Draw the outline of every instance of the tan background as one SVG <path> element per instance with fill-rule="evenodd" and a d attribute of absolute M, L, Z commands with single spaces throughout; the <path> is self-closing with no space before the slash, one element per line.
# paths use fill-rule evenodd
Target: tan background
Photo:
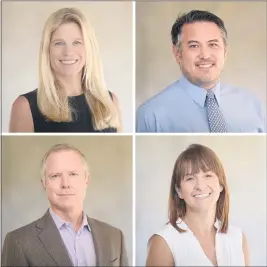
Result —
<path fill-rule="evenodd" d="M 213 1 L 205 2 L 199 1 L 191 2 L 187 1 L 177 2 L 163 2 L 142 2 L 136 3 L 136 107 L 149 98 L 169 85 L 180 77 L 180 71 L 179 66 L 176 62 L 172 53 L 171 30 L 173 24 L 178 15 L 193 9 L 207 10 L 214 13 L 224 21 L 228 33 L 229 45 L 228 57 L 222 77 L 222 81 L 228 84 L 245 88 L 253 92 L 266 104 L 266 45 L 266 2 L 246 1 L 248 2 L 232 1 L 225 2 Z"/>
<path fill-rule="evenodd" d="M 2 99 L 2 64 L 0 64 L 0 81 L 1 87 L 0 85 L 1 90 L 0 99 L 1 100 L 0 105 L 1 109 L 0 107 L 0 122 L 2 126 L 2 102 L 3 104 Z M 2 3 L 0 0 L 0 51 L 2 51 Z M 0 53 L 0 62 L 2 62 L 2 53 Z M 1 255 L 0 257 L 1 259 Z"/>
<path fill-rule="evenodd" d="M 226 173 L 230 191 L 230 224 L 240 227 L 246 235 L 251 256 L 251 266 L 266 266 L 266 167 L 266 136 L 256 136 L 157 136 L 138 136 L 136 139 L 136 265 L 140 266 L 144 266 L 146 258 L 147 248 L 147 243 L 150 236 L 161 230 L 168 221 L 168 200 L 171 178 L 174 164 L 179 154 L 192 143 L 199 143 L 207 146 L 214 150 L 223 163 Z"/>
<path fill-rule="evenodd" d="M 133 49 L 132 42 L 132 2 L 85 2 L 81 3 L 73 1 L 71 2 L 59 2 L 48 1 L 44 2 L 3 2 L 3 15 L 2 19 L 3 27 L 3 59 L 2 63 L 3 75 L 3 132 L 8 132 L 11 107 L 13 102 L 19 95 L 30 91 L 38 87 L 38 56 L 42 30 L 45 22 L 52 12 L 64 7 L 75 7 L 81 10 L 91 23 L 96 33 L 100 48 L 100 53 L 103 63 L 105 78 L 109 89 L 117 95 L 121 107 L 124 132 L 132 132 L 133 125 L 132 84 L 132 53 Z"/>
<path fill-rule="evenodd" d="M 2 16 L 1 18 L 2 12 L 2 6 L 0 3 L 0 51 L 2 51 L 2 38 L 1 40 L 2 32 L 1 22 Z M 2 93 L 1 91 L 0 98 L 0 122 L 2 126 Z M 0 204 L 0 229 L 2 229 L 2 208 Z M 3 64 L 0 64 L 0 85 L 2 85 L 2 72 L 1 65 Z M 0 155 L 0 168 L 2 171 L 2 153 Z M 2 190 L 2 186 L 1 181 L 0 183 L 0 199 L 2 199 L 2 193 L 1 195 Z M 2 151 L 2 139 L 1 137 L 0 144 L 0 150 Z M 0 53 L 0 62 L 2 62 L 1 54 L 3 53 Z M 0 175 L 0 182 L 1 180 L 2 176 L 1 171 Z M 1 254 L 0 256 L 0 263 L 1 261 Z M 0 232 L 0 236 L 1 238 L 1 234 Z M 1 0 L 0 2 L 1 4 Z"/>
<path fill-rule="evenodd" d="M 89 216 L 103 221 L 121 229 L 125 237 L 127 252 L 130 263 L 132 262 L 132 137 L 108 137 L 104 136 L 100 137 L 93 136 L 89 137 L 81 136 L 72 137 L 64 136 L 29 137 L 25 136 L 3 136 L 3 160 L 2 183 L 2 234 L 3 242 L 6 233 L 29 223 L 41 217 L 46 211 L 49 205 L 46 196 L 45 192 L 41 185 L 39 172 L 40 162 L 46 151 L 51 148 L 54 144 L 66 142 L 74 145 L 84 153 L 88 161 L 91 172 L 91 182 L 88 187 L 87 194 L 84 204 L 84 208 Z"/>

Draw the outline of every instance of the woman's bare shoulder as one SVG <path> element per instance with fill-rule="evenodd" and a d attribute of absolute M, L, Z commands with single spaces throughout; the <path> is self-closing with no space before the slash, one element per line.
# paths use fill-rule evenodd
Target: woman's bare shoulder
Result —
<path fill-rule="evenodd" d="M 174 262 L 172 253 L 167 243 L 164 238 L 158 235 L 154 235 L 149 239 L 148 246 L 148 254 L 146 264 L 146 266 L 174 266 Z"/>
<path fill-rule="evenodd" d="M 28 100 L 23 96 L 18 96 L 16 100 L 14 101 L 12 105 L 10 121 L 9 130 L 11 132 L 33 132 L 34 130 L 32 116 L 30 106 Z"/>

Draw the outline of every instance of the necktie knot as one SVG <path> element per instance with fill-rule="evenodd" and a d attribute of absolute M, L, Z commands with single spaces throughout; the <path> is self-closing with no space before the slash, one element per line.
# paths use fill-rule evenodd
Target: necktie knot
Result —
<path fill-rule="evenodd" d="M 210 128 L 210 132 L 227 132 L 226 124 L 217 102 L 215 96 L 214 92 L 212 90 L 208 90 L 207 92 L 206 105 L 207 111 L 208 121 Z"/>
<path fill-rule="evenodd" d="M 209 99 L 214 98 L 215 98 L 215 96 L 214 92 L 210 89 L 207 91 L 207 98 L 211 98 Z"/>

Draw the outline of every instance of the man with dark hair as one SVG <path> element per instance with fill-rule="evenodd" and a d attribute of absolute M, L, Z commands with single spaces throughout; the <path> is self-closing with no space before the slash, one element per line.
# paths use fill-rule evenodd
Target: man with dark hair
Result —
<path fill-rule="evenodd" d="M 214 14 L 206 11 L 193 10 L 188 13 L 184 14 L 176 19 L 171 31 L 173 48 L 173 53 L 180 67 L 182 74 L 181 78 L 153 97 L 140 106 L 137 111 L 136 122 L 136 132 L 143 132 L 235 132 L 244 132 L 248 133 L 257 132 L 266 132 L 266 113 L 264 107 L 256 97 L 251 93 L 243 89 L 224 85 L 220 83 L 220 75 L 223 69 L 227 53 L 228 40 L 227 31 L 222 20 Z"/>

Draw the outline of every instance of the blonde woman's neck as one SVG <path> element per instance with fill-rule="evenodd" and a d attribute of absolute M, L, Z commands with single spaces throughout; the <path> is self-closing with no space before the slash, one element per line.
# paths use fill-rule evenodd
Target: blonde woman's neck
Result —
<path fill-rule="evenodd" d="M 63 90 L 65 95 L 68 96 L 75 96 L 79 95 L 83 93 L 81 81 L 81 76 L 75 75 L 77 76 L 59 77 L 56 78 L 59 83 L 60 86 L 60 90 Z"/>

